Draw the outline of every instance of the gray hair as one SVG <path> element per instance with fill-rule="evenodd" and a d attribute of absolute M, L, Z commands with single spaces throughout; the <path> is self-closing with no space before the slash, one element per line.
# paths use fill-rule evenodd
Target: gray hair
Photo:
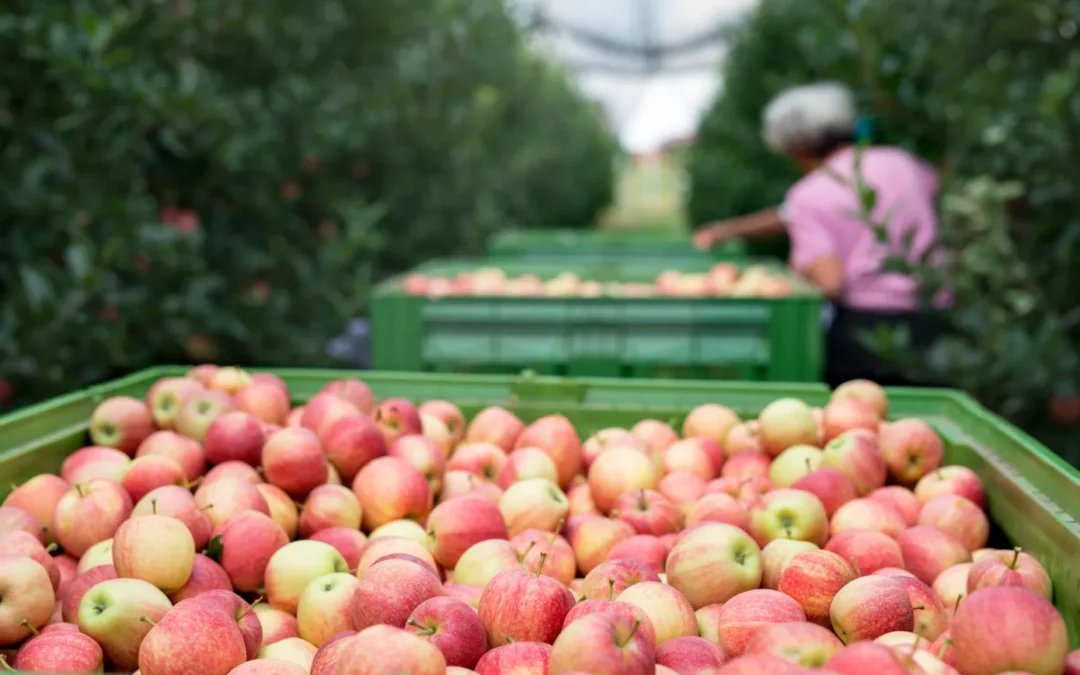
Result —
<path fill-rule="evenodd" d="M 787 154 L 802 152 L 817 152 L 839 139 L 854 138 L 856 122 L 856 112 L 853 94 L 845 85 L 832 82 L 823 82 L 789 89 L 774 97 L 763 112 L 764 137 L 767 143 L 774 151 Z"/>

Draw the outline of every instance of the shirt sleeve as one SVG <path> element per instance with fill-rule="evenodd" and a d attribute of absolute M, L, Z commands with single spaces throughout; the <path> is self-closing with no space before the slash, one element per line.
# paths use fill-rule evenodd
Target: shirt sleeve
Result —
<path fill-rule="evenodd" d="M 939 190 L 939 180 L 937 172 L 930 164 L 921 161 L 917 161 L 917 167 L 920 184 L 925 193 L 933 198 L 936 196 Z"/>
<path fill-rule="evenodd" d="M 814 204 L 803 199 L 793 199 L 789 197 L 781 207 L 781 212 L 791 243 L 791 265 L 797 272 L 803 272 L 816 261 L 836 254 L 834 238 L 827 225 L 828 219 L 824 217 Z"/>

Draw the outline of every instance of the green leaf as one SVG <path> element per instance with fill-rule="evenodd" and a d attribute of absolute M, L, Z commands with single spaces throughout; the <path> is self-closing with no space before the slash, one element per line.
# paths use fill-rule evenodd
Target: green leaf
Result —
<path fill-rule="evenodd" d="M 204 553 L 205 555 L 216 562 L 220 562 L 224 551 L 224 547 L 222 541 L 222 535 L 217 535 L 211 539 Z"/>

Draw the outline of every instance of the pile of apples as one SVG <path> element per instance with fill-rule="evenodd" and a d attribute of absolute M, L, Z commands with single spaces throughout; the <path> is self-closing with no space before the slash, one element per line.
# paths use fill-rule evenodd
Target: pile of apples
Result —
<path fill-rule="evenodd" d="M 583 438 L 566 417 L 557 414 L 526 422 L 504 407 L 488 407 L 468 420 L 453 402 L 377 399 L 361 379 L 335 380 L 303 406 L 292 408 L 286 383 L 272 375 L 201 365 L 187 376 L 159 380 L 143 400 L 122 396 L 100 402 L 89 423 L 91 445 L 71 454 L 58 475 L 39 475 L 12 490 L 0 510 L 0 670 L 63 673 L 118 672 L 146 675 L 531 675 L 579 673 L 598 675 L 968 675 L 1080 673 L 1080 652 L 1070 653 L 1065 623 L 1051 602 L 1051 582 L 1041 563 L 1022 551 L 986 549 L 989 527 L 980 477 L 963 466 L 942 466 L 943 444 L 933 429 L 918 419 L 887 420 L 887 394 L 873 382 L 855 381 L 838 388 L 822 410 L 788 397 L 769 404 L 756 419 L 744 420 L 717 402 L 696 407 L 677 430 L 660 419 L 641 419 L 629 429 L 607 428 Z"/>
<path fill-rule="evenodd" d="M 577 297 L 751 297 L 776 298 L 791 296 L 795 290 L 791 279 L 762 266 L 752 266 L 743 271 L 731 263 L 718 263 L 705 273 L 685 273 L 675 270 L 665 270 L 651 283 L 604 282 L 582 279 L 575 273 L 563 272 L 546 281 L 531 273 L 509 278 L 500 268 L 482 268 L 452 276 L 432 276 L 416 273 L 406 276 L 401 284 L 406 293 L 434 298 L 450 296 Z"/>

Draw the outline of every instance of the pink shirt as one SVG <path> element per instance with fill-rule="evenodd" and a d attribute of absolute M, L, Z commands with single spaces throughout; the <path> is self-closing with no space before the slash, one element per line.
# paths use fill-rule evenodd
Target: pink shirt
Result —
<path fill-rule="evenodd" d="M 825 166 L 810 173 L 791 187 L 781 211 L 791 240 L 791 263 L 796 271 L 804 272 L 814 261 L 827 256 L 836 256 L 842 261 L 847 285 L 840 304 L 857 309 L 887 311 L 911 310 L 917 308 L 916 281 L 906 275 L 880 271 L 891 250 L 894 256 L 901 254 L 907 230 L 914 229 L 909 260 L 914 261 L 926 251 L 936 239 L 938 226 L 934 203 L 938 185 L 936 173 L 931 167 L 898 147 L 873 146 L 862 151 L 861 172 L 864 184 L 877 192 L 872 216 L 875 223 L 887 223 L 888 245 L 879 243 L 871 226 L 859 217 L 861 210 L 854 179 L 855 148 L 842 149 L 827 160 Z"/>

